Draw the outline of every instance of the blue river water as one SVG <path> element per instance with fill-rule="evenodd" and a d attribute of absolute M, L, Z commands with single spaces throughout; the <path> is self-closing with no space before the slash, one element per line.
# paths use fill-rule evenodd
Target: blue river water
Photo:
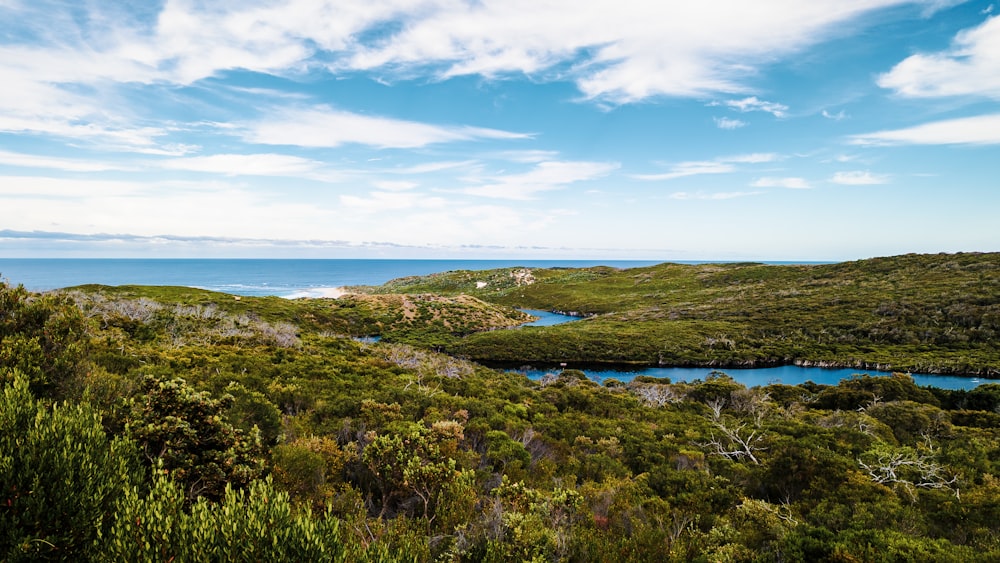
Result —
<path fill-rule="evenodd" d="M 827 368 L 789 365 L 765 368 L 739 368 L 722 370 L 736 381 L 748 387 L 761 386 L 777 383 L 796 385 L 809 381 L 825 385 L 835 385 L 840 381 L 862 373 L 874 376 L 889 376 L 890 372 L 844 368 Z M 592 379 L 599 382 L 610 379 L 628 382 L 639 376 L 649 376 L 669 379 L 674 382 L 688 382 L 706 378 L 714 368 L 660 367 L 649 367 L 632 370 L 605 370 L 581 369 Z M 971 389 L 983 383 L 1000 382 L 1000 380 L 983 379 L 972 376 L 952 376 L 925 374 L 910 374 L 918 386 L 930 386 L 947 389 Z M 578 317 L 538 310 L 521 309 L 539 319 L 521 326 L 551 326 L 581 320 Z M 520 371 L 532 379 L 539 379 L 549 373 L 558 373 L 558 369 L 552 370 L 526 369 Z"/>
<path fill-rule="evenodd" d="M 581 317 L 572 316 L 545 311 L 529 309 L 522 309 L 520 310 L 539 318 L 531 322 L 527 323 L 521 326 L 552 326 L 569 322 L 580 320 Z"/>
<path fill-rule="evenodd" d="M 860 374 L 867 374 L 873 376 L 889 376 L 889 372 L 843 368 L 824 368 L 789 365 L 766 368 L 752 368 L 718 369 L 743 385 L 750 387 L 780 383 L 790 385 L 795 385 L 811 381 L 818 384 L 835 385 L 842 380 Z M 657 367 L 650 367 L 626 371 L 582 369 L 590 378 L 599 382 L 610 379 L 628 382 L 641 375 L 656 377 L 665 377 L 674 382 L 690 382 L 696 380 L 703 380 L 717 368 Z M 953 376 L 926 374 L 910 374 L 918 386 L 929 386 L 947 389 L 972 389 L 982 384 L 1000 381 L 968 376 Z M 550 370 L 529 369 L 519 371 L 532 379 L 539 379 L 549 373 L 558 373 L 560 369 Z"/>

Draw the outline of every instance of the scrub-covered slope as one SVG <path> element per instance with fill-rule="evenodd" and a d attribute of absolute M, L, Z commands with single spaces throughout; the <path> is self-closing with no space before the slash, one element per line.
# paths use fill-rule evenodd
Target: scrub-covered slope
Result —
<path fill-rule="evenodd" d="M 558 326 L 478 334 L 450 343 L 448 351 L 483 361 L 618 363 L 735 366 L 782 364 L 792 362 L 930 372 L 966 373 L 993 376 L 1000 371 L 1000 254 L 905 255 L 826 265 L 767 265 L 750 263 L 690 265 L 667 264 L 635 269 L 509 269 L 486 272 L 450 272 L 426 277 L 395 280 L 372 292 L 430 292 L 446 295 L 466 294 L 503 305 L 568 312 L 587 316 L 587 320 Z"/>

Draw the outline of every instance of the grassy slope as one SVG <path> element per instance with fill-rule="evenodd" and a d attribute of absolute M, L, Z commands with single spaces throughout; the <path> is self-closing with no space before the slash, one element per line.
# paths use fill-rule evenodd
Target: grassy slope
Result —
<path fill-rule="evenodd" d="M 178 319 L 194 317 L 215 321 L 214 329 L 235 329 L 252 325 L 289 325 L 296 331 L 323 332 L 354 336 L 382 335 L 391 339 L 420 338 L 427 342 L 463 336 L 475 332 L 516 326 L 529 320 L 530 316 L 505 306 L 488 303 L 470 296 L 443 297 L 434 295 L 349 295 L 336 299 L 303 299 L 291 300 L 275 297 L 239 297 L 221 293 L 191 288 L 162 286 L 121 286 L 115 287 L 88 285 L 66 290 L 96 316 L 103 316 L 107 322 L 129 325 L 163 324 L 176 326 Z M 204 324 L 197 330 L 206 331 Z"/>
<path fill-rule="evenodd" d="M 476 334 L 448 345 L 451 352 L 484 361 L 617 363 L 738 366 L 799 362 L 852 367 L 996 375 L 1000 370 L 1000 254 L 940 254 L 899 256 L 828 265 L 778 266 L 757 264 L 663 265 L 637 269 L 531 270 L 507 269 L 488 272 L 453 272 L 393 281 L 375 291 L 473 295 L 503 305 L 572 312 L 590 316 L 586 321 L 551 327 Z"/>

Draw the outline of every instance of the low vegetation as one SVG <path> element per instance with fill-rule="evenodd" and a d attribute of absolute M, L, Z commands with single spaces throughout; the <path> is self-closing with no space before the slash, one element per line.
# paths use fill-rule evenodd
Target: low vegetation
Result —
<path fill-rule="evenodd" d="M 585 316 L 586 321 L 526 330 L 482 333 L 450 341 L 445 350 L 477 361 L 555 364 L 560 362 L 731 367 L 769 366 L 793 363 L 905 372 L 970 374 L 1000 377 L 1000 266 L 1000 254 L 906 255 L 828 265 L 780 266 L 748 263 L 691 265 L 670 264 L 623 270 L 607 268 L 531 270 L 511 269 L 488 272 L 461 271 L 399 280 L 367 291 L 396 293 L 431 292 L 446 295 L 471 295 L 496 304 L 565 312 Z"/>
<path fill-rule="evenodd" d="M 459 273 L 395 282 L 388 293 L 332 301 L 237 297 L 184 288 L 86 287 L 42 296 L 0 283 L 0 561 L 963 561 L 1000 559 L 1000 384 L 984 384 L 969 392 L 917 387 L 907 375 L 850 378 L 835 386 L 808 384 L 745 388 L 720 371 L 688 384 L 653 378 L 595 383 L 575 369 L 558 370 L 536 382 L 434 350 L 490 349 L 497 358 L 501 344 L 524 347 L 525 357 L 600 352 L 586 359 L 646 361 L 628 349 L 641 350 L 656 325 L 697 345 L 676 360 L 716 361 L 715 350 L 743 353 L 754 337 L 735 332 L 761 314 L 758 330 L 772 337 L 786 319 L 790 347 L 802 333 L 801 354 L 766 352 L 759 357 L 822 360 L 814 331 L 825 315 L 832 331 L 848 331 L 852 313 L 870 340 L 872 319 L 887 318 L 887 327 L 934 326 L 934 333 L 965 334 L 968 354 L 985 370 L 996 369 L 995 350 L 996 272 L 988 256 L 913 257 L 783 270 L 759 265 L 663 266 L 635 271 L 605 269 Z M 963 349 L 920 333 L 917 343 L 863 344 L 870 350 L 857 359 L 905 361 L 904 351 L 921 349 L 919 360 L 944 366 Z M 580 312 L 594 317 L 561 327 L 494 330 L 524 321 L 512 305 Z M 733 286 L 745 288 L 749 318 L 736 317 Z M 774 298 L 801 283 L 803 294 Z M 663 319 L 645 295 L 656 294 Z M 848 278 L 859 290 L 835 289 Z M 825 302 L 839 295 L 846 311 Z"/>

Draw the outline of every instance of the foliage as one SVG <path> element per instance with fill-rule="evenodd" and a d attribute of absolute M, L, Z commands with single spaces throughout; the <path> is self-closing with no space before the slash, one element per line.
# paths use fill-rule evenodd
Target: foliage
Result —
<path fill-rule="evenodd" d="M 223 414 L 233 403 L 233 396 L 226 395 L 219 399 L 212 399 L 207 392 L 196 392 L 181 378 L 164 381 L 148 376 L 141 380 L 138 398 L 133 399 L 132 411 L 126 424 L 126 432 L 139 446 L 148 462 L 158 471 L 169 475 L 184 487 L 188 501 L 204 496 L 212 500 L 221 498 L 227 486 L 244 487 L 259 475 L 262 468 L 258 459 L 260 442 L 256 434 L 248 436 L 225 421 Z"/>
<path fill-rule="evenodd" d="M 338 521 L 327 518 L 313 518 L 308 512 L 295 514 L 286 493 L 274 490 L 269 481 L 257 481 L 244 491 L 227 487 L 221 503 L 212 504 L 202 499 L 186 510 L 184 490 L 165 477 L 157 477 L 151 490 L 144 496 L 135 488 L 127 489 L 118 507 L 115 522 L 101 543 L 99 559 L 109 561 L 137 562 L 160 561 L 348 561 L 347 553 L 339 536 Z"/>
<path fill-rule="evenodd" d="M 535 381 L 433 351 L 440 346 L 521 362 L 541 358 L 721 364 L 764 361 L 907 362 L 997 369 L 991 314 L 997 295 L 992 256 L 901 256 L 841 265 L 776 267 L 748 264 L 655 267 L 646 269 L 527 270 L 457 273 L 394 282 L 381 294 L 334 301 L 241 298 L 182 288 L 80 288 L 77 295 L 88 353 L 79 357 L 79 391 L 58 407 L 32 394 L 21 369 L 44 374 L 45 354 L 21 353 L 37 322 L 4 329 L 4 354 L 19 361 L 8 366 L 0 439 L 1 512 L 5 557 L 87 560 L 602 561 L 959 561 L 1000 559 L 1000 385 L 961 391 L 917 387 L 909 376 L 855 377 L 835 385 L 774 385 L 747 390 L 721 371 L 689 384 L 641 377 L 627 384 L 599 385 L 573 369 Z M 517 320 L 509 306 L 525 304 L 592 315 L 563 327 L 487 331 Z M 929 330 L 894 342 L 872 339 L 873 318 L 882 329 Z M 968 341 L 936 341 L 950 328 Z M 39 303 L 48 296 L 24 295 L 17 303 Z M 461 291 L 496 304 L 458 299 Z M 353 339 L 381 333 L 381 343 Z M 142 458 L 148 471 L 131 469 Z"/>
<path fill-rule="evenodd" d="M 467 294 L 495 303 L 526 308 L 572 312 L 590 317 L 583 321 L 554 326 L 478 333 L 447 344 L 449 352 L 484 361 L 611 363 L 745 367 L 793 363 L 928 373 L 968 373 L 986 376 L 999 376 L 996 342 L 1000 334 L 1000 254 L 967 254 L 909 255 L 835 264 L 782 266 L 747 263 L 690 265 L 670 264 L 622 270 L 607 268 L 462 271 L 396 281 L 371 291 Z"/>
<path fill-rule="evenodd" d="M 72 392 L 72 388 L 85 373 L 88 344 L 83 317 L 79 309 L 66 297 L 51 294 L 35 295 L 27 291 L 22 286 L 12 287 L 0 281 L 0 383 L 12 380 L 13 369 L 19 371 L 27 377 L 32 391 L 38 395 L 60 397 Z"/>
<path fill-rule="evenodd" d="M 92 545 L 111 524 L 116 501 L 135 479 L 134 450 L 127 441 L 106 437 L 99 415 L 85 404 L 50 406 L 33 396 L 28 385 L 28 378 L 15 371 L 11 382 L 0 391 L 0 559 L 8 561 L 65 560 L 84 559 L 91 554 Z"/>

